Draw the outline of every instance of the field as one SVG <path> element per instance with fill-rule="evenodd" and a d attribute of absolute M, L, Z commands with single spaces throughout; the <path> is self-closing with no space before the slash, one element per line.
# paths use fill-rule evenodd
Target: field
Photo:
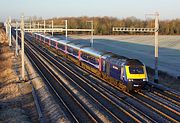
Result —
<path fill-rule="evenodd" d="M 139 59 L 145 63 L 148 67 L 154 68 L 154 36 L 94 36 L 94 47 L 98 49 L 109 51 L 113 52 L 117 54 L 126 56 L 130 58 L 134 58 Z M 166 72 L 171 75 L 175 77 L 176 77 L 180 76 L 180 36 L 159 36 L 159 55 L 158 66 L 159 70 Z M 72 40 L 76 40 L 83 39 L 79 41 L 81 43 L 89 45 L 89 42 L 90 36 L 71 36 Z"/>

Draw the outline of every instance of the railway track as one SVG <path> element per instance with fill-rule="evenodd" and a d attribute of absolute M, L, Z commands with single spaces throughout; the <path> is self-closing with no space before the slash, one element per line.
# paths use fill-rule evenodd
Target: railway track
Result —
<path fill-rule="evenodd" d="M 176 108 L 175 110 L 174 108 L 174 110 L 169 107 L 171 106 L 167 107 L 166 107 L 169 111 L 173 111 L 172 115 L 177 115 L 176 118 L 177 119 L 172 118 L 162 111 L 156 109 L 156 106 L 158 106 L 159 103 L 156 101 L 157 104 L 154 106 L 152 106 L 149 104 L 145 102 L 144 102 L 135 96 L 129 94 L 125 92 L 124 91 L 125 95 L 123 96 L 119 96 L 123 94 L 122 93 L 118 93 L 120 92 L 113 90 L 115 89 L 107 87 L 103 87 L 106 88 L 106 92 L 110 93 L 114 93 L 115 96 L 120 97 L 117 99 L 125 102 L 126 102 L 126 105 L 130 105 L 133 109 L 135 108 L 141 112 L 145 115 L 148 120 L 152 122 L 168 122 L 170 121 L 175 122 L 179 122 L 179 118 L 178 117 L 179 113 L 177 112 L 180 109 L 177 105 L 177 107 L 175 107 L 175 104 L 171 104 Z M 99 83 L 95 83 L 96 85 L 101 86 L 99 85 L 104 86 L 101 80 L 96 80 L 100 82 Z M 148 97 L 148 99 L 149 99 L 153 100 L 152 99 Z M 176 109 L 178 110 L 176 112 Z M 147 115 L 144 114 L 149 114 Z M 96 77 L 95 79 L 97 79 Z M 109 88 L 109 91 L 108 90 L 108 89 Z M 137 103 L 138 102 L 140 103 Z"/>
<path fill-rule="evenodd" d="M 43 79 L 45 79 L 51 89 L 52 92 L 56 94 L 56 100 L 59 100 L 63 106 L 65 110 L 65 114 L 66 114 L 69 119 L 70 117 L 70 121 L 77 122 L 96 122 L 96 121 L 91 115 L 76 99 L 73 95 L 66 87 L 61 84 L 61 81 L 47 65 L 43 64 L 42 58 L 40 61 L 39 57 L 36 56 L 38 55 L 34 55 L 36 52 L 31 51 L 28 46 L 25 46 L 27 50 L 26 49 L 26 54 L 29 54 L 28 57 L 31 61 L 32 59 L 33 65 L 35 62 L 36 67 L 43 77 Z M 46 71 L 48 72 L 43 72 Z M 79 115 L 80 114 L 82 115 Z"/>
<path fill-rule="evenodd" d="M 157 83 L 150 82 L 148 83 L 149 87 L 153 90 L 151 90 L 153 93 L 158 95 L 164 98 L 168 99 L 172 101 L 174 100 L 175 103 L 179 103 L 180 105 L 179 101 L 180 103 L 180 93 L 171 89 L 165 87 L 161 85 L 155 84 Z"/>
<path fill-rule="evenodd" d="M 180 107 L 176 105 L 171 103 L 172 104 L 168 103 L 170 102 L 164 99 L 162 103 L 162 101 L 160 97 L 153 95 L 155 94 L 149 93 L 137 93 L 139 94 L 135 94 L 134 96 L 144 102 L 148 105 L 150 105 L 152 108 L 153 110 L 153 107 L 157 109 L 155 111 L 160 114 L 164 117 L 173 122 L 179 122 L 180 120 L 180 114 L 178 110 L 180 109 Z"/>
<path fill-rule="evenodd" d="M 131 95 L 125 92 L 121 92 L 115 88 L 106 83 L 102 82 L 103 81 L 78 67 L 73 64 L 67 60 L 63 58 L 54 56 L 49 51 L 43 50 L 37 46 L 35 47 L 32 43 L 28 46 L 34 47 L 34 54 L 41 54 L 38 57 L 44 60 L 40 60 L 38 64 L 42 63 L 45 61 L 49 63 L 50 68 L 46 65 L 45 70 L 50 71 L 48 72 L 54 76 L 54 82 L 48 82 L 49 86 L 55 89 L 52 89 L 58 96 L 60 92 L 56 90 L 62 89 L 67 90 L 63 93 L 68 93 L 73 100 L 76 100 L 75 103 L 78 103 L 80 108 L 82 109 L 81 113 L 86 114 L 83 119 L 87 117 L 87 121 L 96 122 L 108 121 L 113 122 L 111 121 L 122 122 L 180 122 L 179 115 L 179 97 L 174 94 L 173 98 L 165 95 L 164 93 L 155 91 L 151 92 L 143 93 L 139 93 L 136 95 Z M 78 112 L 74 111 L 77 107 L 76 108 L 68 107 L 68 106 L 73 104 L 69 104 L 65 101 L 65 98 L 70 98 L 66 95 L 63 99 L 63 95 L 61 95 L 59 100 L 64 106 L 67 111 L 68 117 L 71 121 L 80 122 L 84 122 L 79 117 L 75 115 Z M 50 76 L 47 72 L 45 76 Z M 60 78 L 58 73 L 62 73 Z M 61 87 L 55 87 L 53 86 L 63 86 Z M 161 108 L 157 108 L 157 106 L 161 106 Z M 30 40 L 34 40 L 31 38 L 29 37 Z M 54 71 L 57 71 L 55 75 Z M 49 78 L 46 78 L 47 82 Z M 64 82 L 61 82 L 63 78 Z M 163 99 L 163 102 L 159 101 Z M 37 57 L 36 55 L 32 57 Z M 163 110 L 160 109 L 163 107 Z M 148 102 L 151 101 L 151 103 Z"/>
<path fill-rule="evenodd" d="M 173 99 L 170 97 L 164 95 L 156 91 L 153 91 L 153 95 L 154 94 L 162 98 L 163 99 L 165 99 L 179 106 L 180 106 L 180 99 L 179 98 L 175 99 Z"/>
<path fill-rule="evenodd" d="M 58 73 L 64 73 L 64 76 L 66 76 L 66 79 L 69 79 L 70 83 L 67 83 L 68 86 L 77 86 L 75 87 L 71 87 L 74 91 L 77 87 L 79 93 L 83 93 L 80 91 L 82 90 L 87 94 L 83 97 L 86 98 L 88 97 L 92 99 L 88 102 L 91 104 L 95 103 L 97 104 L 93 106 L 93 113 L 96 112 L 98 112 L 99 113 L 94 115 L 100 117 L 104 118 L 103 119 L 99 119 L 101 120 L 105 120 L 104 119 L 105 118 L 108 117 L 108 120 L 111 122 L 132 122 L 137 121 L 135 122 L 140 122 L 139 120 L 122 108 L 100 93 L 101 92 L 96 91 L 96 88 L 92 87 L 84 87 L 88 85 L 87 84 L 83 79 L 79 77 L 71 71 L 67 69 L 64 65 L 61 64 L 56 61 L 52 63 L 53 60 L 56 60 L 54 59 L 46 56 L 50 56 L 47 54 L 43 54 L 42 57 L 45 56 L 48 58 L 43 57 L 53 66 L 57 68 L 55 69 L 58 69 Z M 103 115 L 99 115 L 102 111 L 105 114 Z M 65 70 L 62 71 L 59 69 L 60 68 L 62 69 L 64 68 Z M 78 95 L 78 97 L 82 97 L 83 96 L 79 94 Z M 94 90 L 97 93 L 93 94 Z M 98 109 L 96 109 L 96 107 L 101 107 Z M 41 54 L 40 52 L 37 53 Z M 60 67 L 58 68 L 57 66 L 59 66 Z M 56 65 L 54 64 L 55 62 L 56 64 Z M 67 72 L 68 70 L 69 72 L 69 73 Z M 82 84 L 85 83 L 84 85 Z M 80 99 L 83 100 L 82 98 Z M 91 109 L 92 111 L 92 106 Z M 71 79 L 70 77 L 71 75 Z M 87 99 L 86 101 L 88 101 Z M 92 112 L 91 110 L 90 112 Z M 82 86 L 79 86 L 80 85 Z"/>

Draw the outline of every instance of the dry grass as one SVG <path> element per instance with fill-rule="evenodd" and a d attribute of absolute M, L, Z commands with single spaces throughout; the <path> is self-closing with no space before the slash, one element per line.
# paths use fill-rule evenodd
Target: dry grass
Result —
<path fill-rule="evenodd" d="M 12 71 L 11 69 L 10 71 L 12 64 L 11 59 L 6 59 L 5 57 L 1 57 L 0 55 L 1 66 L 0 64 L 0 76 L 2 76 L 9 75 Z M 10 55 L 10 54 L 9 53 L 9 55 Z"/>
<path fill-rule="evenodd" d="M 10 49 L 7 47 L 5 47 L 9 45 L 6 43 L 0 43 L 0 54 L 1 54 L 6 52 Z M 4 47 L 4 48 L 3 49 L 3 47 Z"/>
<path fill-rule="evenodd" d="M 18 122 L 16 123 L 23 122 L 28 122 L 30 121 L 27 115 L 23 109 L 22 107 L 23 105 L 23 98 L 18 86 L 17 82 L 19 82 L 19 79 L 12 67 L 13 65 L 13 60 L 14 54 L 13 52 L 9 50 L 8 44 L 6 42 L 6 38 L 5 34 L 1 29 L 0 31 L 0 123 L 7 123 Z"/>
<path fill-rule="evenodd" d="M 7 36 L 6 38 L 5 33 L 3 29 L 0 29 L 0 43 L 7 43 Z"/>

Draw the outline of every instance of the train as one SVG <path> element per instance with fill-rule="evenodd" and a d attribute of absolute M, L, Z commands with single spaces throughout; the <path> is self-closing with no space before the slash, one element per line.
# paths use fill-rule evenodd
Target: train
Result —
<path fill-rule="evenodd" d="M 90 72 L 100 78 L 124 91 L 131 92 L 136 92 L 141 91 L 148 81 L 148 78 L 145 64 L 139 60 L 137 59 L 132 59 L 112 53 L 113 52 L 102 51 L 88 46 L 73 42 L 74 41 L 63 40 L 49 36 L 39 33 L 33 33 L 32 35 L 37 43 L 42 44 L 50 48 L 57 53 L 68 59 L 82 68 Z"/>

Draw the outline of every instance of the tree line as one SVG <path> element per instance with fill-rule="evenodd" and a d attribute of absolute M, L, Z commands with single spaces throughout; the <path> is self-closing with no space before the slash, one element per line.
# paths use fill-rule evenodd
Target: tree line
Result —
<path fill-rule="evenodd" d="M 121 19 L 120 19 L 113 17 L 90 17 L 85 16 L 81 17 L 70 17 L 52 18 L 45 21 L 50 24 L 52 19 L 54 21 L 54 25 L 64 25 L 64 20 L 68 20 L 68 28 L 91 28 L 91 23 L 88 21 L 93 21 L 93 26 L 95 30 L 94 33 L 96 35 L 107 35 L 126 34 L 153 34 L 151 33 L 144 33 L 126 32 L 113 32 L 112 29 L 114 27 L 125 27 L 150 28 L 154 28 L 154 19 L 152 19 L 142 20 L 135 17 L 129 17 Z M 160 29 L 159 30 L 159 34 L 164 35 L 180 35 L 180 19 L 175 19 L 171 20 L 161 20 L 159 21 L 159 25 Z M 82 32 L 72 32 L 78 34 L 82 34 Z"/>

